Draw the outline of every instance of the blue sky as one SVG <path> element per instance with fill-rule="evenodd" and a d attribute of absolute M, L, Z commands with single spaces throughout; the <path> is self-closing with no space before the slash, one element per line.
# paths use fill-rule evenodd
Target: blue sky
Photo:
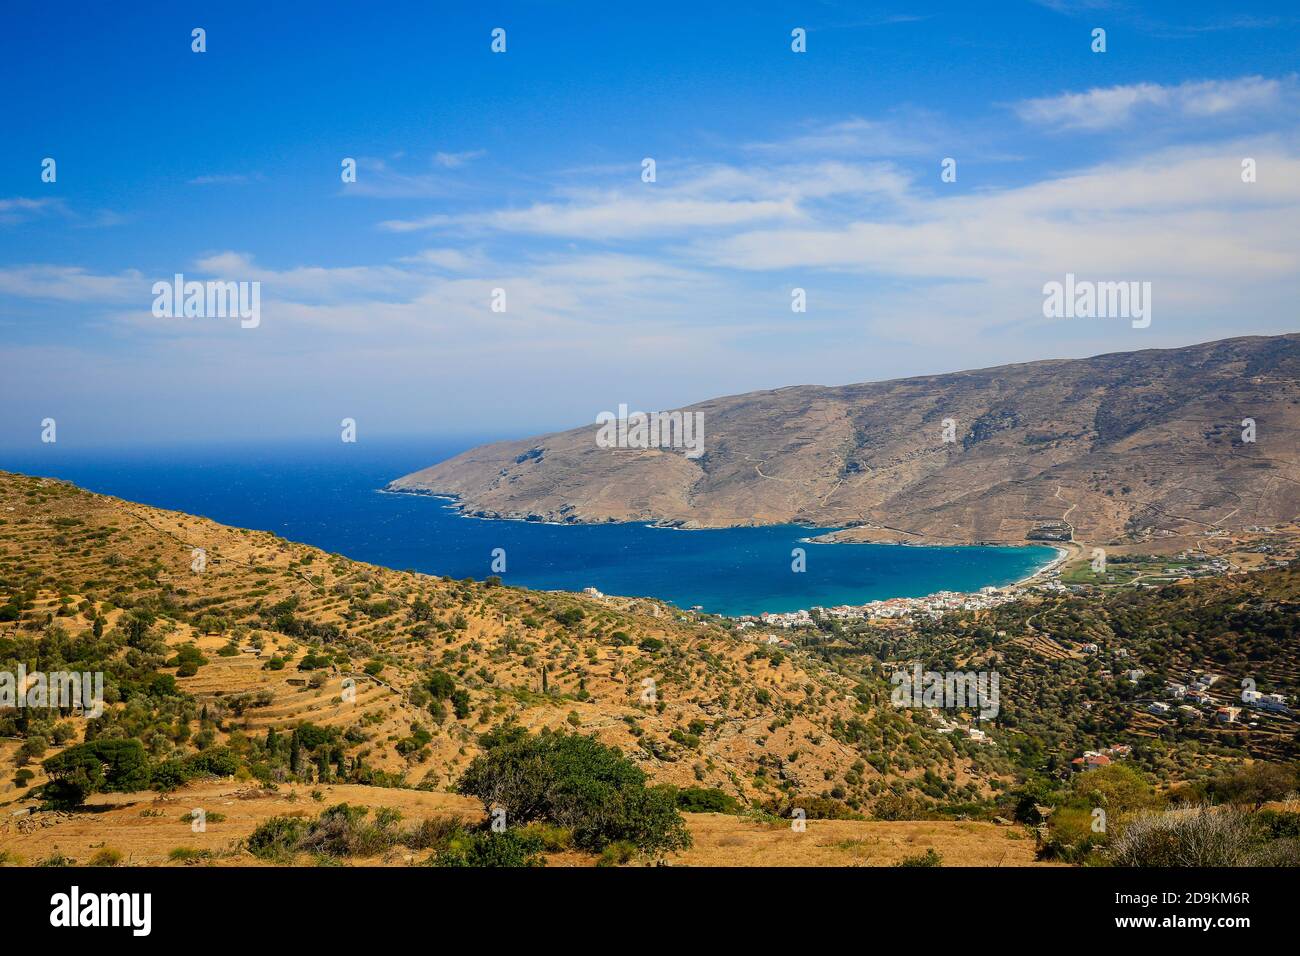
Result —
<path fill-rule="evenodd" d="M 120 445 L 336 436 L 341 417 L 357 419 L 359 436 L 520 434 L 590 423 L 602 409 L 675 407 L 721 394 L 811 382 L 831 384 L 1294 330 L 1300 282 L 1299 13 L 1283 3 L 1004 2 L 998 3 L 747 3 L 731 15 L 702 4 L 383 4 L 131 4 L 54 14 L 48 4 L 10 2 L 0 43 L 5 96 L 0 164 L 0 446 L 38 445 L 42 418 L 58 420 L 60 444 Z M 1143 330 L 1121 320 L 1044 319 L 1041 287 L 1069 271 L 1091 279 L 1152 281 L 1153 323 Z M 153 316 L 151 285 L 180 271 L 188 278 L 261 282 L 261 323 Z M 340 182 L 343 158 L 357 159 L 357 183 Z M 807 53 L 791 52 L 792 28 L 807 29 Z M 808 312 L 791 313 L 792 288 L 806 289 Z M 192 28 L 207 30 L 207 52 L 191 52 Z M 940 162 L 957 159 L 957 182 L 940 181 Z M 1257 160 L 1257 182 L 1241 182 L 1242 158 Z M 490 52 L 493 28 L 506 29 L 506 53 Z M 43 158 L 57 160 L 57 181 L 41 182 Z M 1106 29 L 1106 53 L 1091 52 L 1093 28 Z M 641 182 L 643 158 L 655 158 L 657 182 Z M 494 288 L 506 289 L 506 313 L 489 309 Z"/>

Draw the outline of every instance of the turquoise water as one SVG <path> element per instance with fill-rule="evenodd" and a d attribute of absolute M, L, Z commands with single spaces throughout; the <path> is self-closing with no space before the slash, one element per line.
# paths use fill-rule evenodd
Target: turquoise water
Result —
<path fill-rule="evenodd" d="M 645 595 L 728 615 L 776 612 L 902 596 L 921 596 L 941 590 L 970 591 L 1021 579 L 1051 559 L 1055 551 L 1045 547 L 921 547 L 807 543 L 802 540 L 823 530 L 789 525 L 697 531 L 662 529 L 634 523 L 580 526 L 472 519 L 460 516 L 441 498 L 380 493 L 387 481 L 445 458 L 479 442 L 422 441 L 306 446 L 262 446 L 121 451 L 81 451 L 62 444 L 0 454 L 0 469 L 64 478 L 89 489 L 156 506 L 198 514 L 226 524 L 265 530 L 356 559 L 399 569 L 481 579 L 491 574 L 493 549 L 505 549 L 505 583 L 532 588 L 578 590 L 591 585 L 608 594 Z M 806 572 L 793 573 L 791 551 L 799 546 L 806 550 Z"/>

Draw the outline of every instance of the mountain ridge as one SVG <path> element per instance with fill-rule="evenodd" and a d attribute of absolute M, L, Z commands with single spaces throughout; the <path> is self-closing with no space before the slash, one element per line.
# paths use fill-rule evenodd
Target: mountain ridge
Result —
<path fill-rule="evenodd" d="M 1276 523 L 1300 512 L 1300 463 L 1291 457 L 1300 445 L 1300 333 L 1232 338 L 1178 348 L 1109 353 L 1084 359 L 1056 359 L 842 386 L 800 385 L 711 399 L 680 409 L 704 416 L 704 454 L 692 461 L 680 449 L 599 448 L 595 425 L 484 445 L 390 482 L 388 490 L 453 496 L 463 512 L 482 517 L 578 522 L 647 521 L 688 528 L 783 523 L 846 527 L 839 540 L 905 540 L 920 543 L 1016 543 L 1040 536 L 1049 522 L 1067 522 L 1072 538 L 1098 542 Z M 1245 419 L 1255 421 L 1254 441 L 1245 441 Z"/>

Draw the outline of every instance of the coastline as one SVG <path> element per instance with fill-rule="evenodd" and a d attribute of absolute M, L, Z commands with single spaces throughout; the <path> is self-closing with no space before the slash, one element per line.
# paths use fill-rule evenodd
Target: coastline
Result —
<path fill-rule="evenodd" d="M 1005 586 L 1004 590 L 1018 589 L 1030 586 L 1039 579 L 1045 577 L 1062 566 L 1074 556 L 1076 550 L 1080 550 L 1076 542 L 1068 542 L 1076 545 L 1075 549 L 1050 545 L 1057 553 L 1057 557 L 1032 573 L 1024 578 Z"/>
<path fill-rule="evenodd" d="M 558 521 L 520 516 L 492 516 L 469 512 L 461 502 L 461 496 L 455 493 L 385 486 L 375 490 L 384 494 L 407 495 L 440 499 L 444 507 L 454 510 L 459 517 L 488 521 L 509 521 L 556 526 L 603 526 L 624 524 L 662 530 L 685 531 L 726 530 L 751 527 L 775 527 L 782 526 L 805 529 L 816 534 L 796 539 L 799 544 L 859 544 L 894 545 L 916 548 L 1013 547 L 1049 546 L 1056 552 L 1054 557 L 1025 576 L 1005 585 L 988 585 L 1000 593 L 1012 593 L 1032 586 L 1063 566 L 1077 550 L 1057 544 L 1045 545 L 1040 542 L 945 542 L 883 541 L 868 542 L 836 540 L 834 536 L 845 527 L 820 527 L 794 523 L 771 525 L 684 526 L 679 523 L 648 522 L 644 520 L 618 521 Z M 865 607 L 883 600 L 924 601 L 940 593 L 975 598 L 980 596 L 980 591 L 941 591 L 917 597 L 897 596 L 867 601 L 859 605 L 836 605 L 848 607 Z M 731 620 L 741 620 L 759 616 L 755 614 L 732 614 L 704 611 Z M 661 600 L 673 607 L 672 601 L 647 595 L 619 595 L 626 598 Z M 787 614 L 806 613 L 821 605 L 812 605 Z M 683 612 L 690 613 L 688 608 L 679 608 Z"/>

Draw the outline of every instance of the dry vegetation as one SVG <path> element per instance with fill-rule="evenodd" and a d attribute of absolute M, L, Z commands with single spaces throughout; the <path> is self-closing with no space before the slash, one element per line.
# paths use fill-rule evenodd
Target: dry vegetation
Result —
<path fill-rule="evenodd" d="M 22 660 L 33 671 L 37 653 L 70 654 L 83 642 L 105 641 L 115 655 L 107 677 L 108 713 L 94 724 L 99 737 L 139 737 L 154 762 L 225 750 L 237 758 L 236 789 L 304 783 L 342 787 L 365 782 L 363 805 L 393 798 L 385 788 L 417 788 L 431 800 L 452 799 L 446 793 L 479 751 L 479 735 L 507 724 L 593 734 L 631 757 L 654 783 L 715 788 L 747 807 L 783 808 L 798 796 L 868 812 L 874 797 L 938 769 L 968 797 L 987 796 L 997 780 L 983 776 L 943 739 L 928 766 L 904 756 L 883 770 L 864 762 L 860 728 L 879 720 L 891 748 L 904 749 L 910 720 L 825 663 L 803 653 L 779 651 L 657 602 L 522 591 L 488 582 L 456 581 L 360 564 L 273 536 L 97 495 L 57 481 L 3 473 L 0 486 L 0 653 L 11 670 Z M 40 805 L 32 796 L 47 780 L 41 764 L 88 736 L 84 714 L 19 711 L 12 737 L 0 742 L 5 812 L 13 815 Z M 29 861 L 36 843 L 78 845 L 79 827 L 112 843 L 110 829 L 134 813 L 134 803 L 102 814 L 43 817 L 56 823 L 23 835 L 12 824 L 5 838 Z M 327 757 L 292 768 L 272 759 L 271 736 L 287 741 L 304 724 L 334 734 Z M 143 698 L 139 688 L 158 675 L 174 678 L 175 697 Z M 47 748 L 23 755 L 32 735 L 44 735 Z M 129 636 L 143 614 L 151 623 L 139 641 Z M 202 572 L 192 569 L 196 547 L 207 556 Z M 191 799 L 181 788 L 175 807 Z"/>

